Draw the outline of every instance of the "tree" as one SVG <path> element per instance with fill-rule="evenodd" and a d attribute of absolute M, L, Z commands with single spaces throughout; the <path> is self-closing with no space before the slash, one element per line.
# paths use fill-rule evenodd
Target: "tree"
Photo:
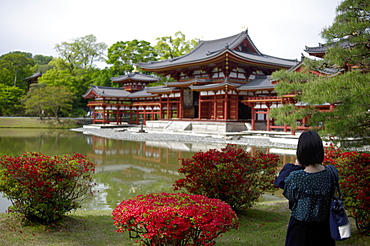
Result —
<path fill-rule="evenodd" d="M 10 86 L 17 86 L 23 89 L 27 89 L 27 84 L 24 79 L 29 76 L 33 74 L 32 68 L 34 65 L 33 59 L 28 57 L 29 53 L 15 52 L 11 52 L 0 57 L 0 83 Z M 31 56 L 32 58 L 32 53 Z"/>
<path fill-rule="evenodd" d="M 305 60 L 306 66 L 311 70 L 318 70 L 327 66 L 336 67 L 342 71 L 334 76 L 314 76 L 307 71 L 300 73 L 291 73 L 287 71 L 281 71 L 273 73 L 273 78 L 280 81 L 276 88 L 279 95 L 295 93 L 298 101 L 308 106 L 302 110 L 291 105 L 285 105 L 280 108 L 271 110 L 271 117 L 276 118 L 278 123 L 285 123 L 294 127 L 294 122 L 303 116 L 312 115 L 309 124 L 314 127 L 323 124 L 322 133 L 338 137 L 342 139 L 352 137 L 363 138 L 365 142 L 370 142 L 370 88 L 369 84 L 370 78 L 370 60 L 369 56 L 370 48 L 370 3 L 360 0 L 345 0 L 338 6 L 335 21 L 332 26 L 323 30 L 322 36 L 328 40 L 327 53 L 322 61 L 313 61 Z M 333 104 L 335 108 L 329 112 L 319 111 L 316 106 L 326 103 Z"/>
<path fill-rule="evenodd" d="M 93 68 L 93 63 L 97 61 L 103 61 L 104 53 L 107 47 L 107 46 L 104 42 L 99 43 L 95 42 L 98 41 L 94 35 L 87 35 L 87 36 L 74 39 L 73 42 L 62 42 L 61 44 L 57 44 L 55 47 L 61 58 L 65 61 L 65 65 L 70 71 L 73 75 L 74 70 L 78 68 L 87 69 Z"/>
<path fill-rule="evenodd" d="M 19 113 L 19 112 L 22 108 L 23 107 L 20 101 L 20 99 L 24 96 L 25 92 L 25 91 L 17 87 L 0 84 L 0 115 L 13 115 Z"/>
<path fill-rule="evenodd" d="M 180 56 L 184 55 L 190 52 L 197 44 L 198 43 L 196 39 L 188 40 L 187 41 L 185 35 L 181 32 L 180 31 L 175 33 L 174 37 L 170 36 L 161 37 L 156 39 L 157 43 L 154 47 L 155 51 L 157 52 L 160 57 L 160 60 L 171 59 Z"/>
<path fill-rule="evenodd" d="M 69 89 L 64 86 L 48 86 L 45 84 L 38 84 L 34 85 L 31 85 L 31 88 L 26 97 L 23 101 L 26 109 L 26 113 L 31 114 L 38 114 L 41 119 L 45 111 L 49 111 L 53 113 L 58 123 L 60 123 L 59 116 L 59 112 L 66 110 L 71 109 L 74 95 Z"/>
<path fill-rule="evenodd" d="M 49 64 L 53 59 L 53 57 L 52 56 L 36 55 L 32 57 L 35 63 L 34 72 L 40 72 L 43 74 L 47 72 L 48 70 L 53 68 L 53 66 Z"/>
<path fill-rule="evenodd" d="M 327 46 L 330 47 L 326 56 L 325 59 L 329 64 L 334 64 L 339 67 L 344 68 L 347 72 L 353 65 L 357 65 L 360 68 L 369 71 L 370 59 L 370 4 L 368 1 L 358 0 L 345 0 L 336 8 L 337 14 L 334 22 L 331 27 L 325 28 L 322 32 L 322 37 L 327 40 Z"/>
<path fill-rule="evenodd" d="M 141 41 L 134 39 L 135 40 L 125 42 L 121 41 L 117 42 L 111 46 L 108 50 L 108 58 L 106 62 L 113 65 L 111 68 L 114 74 L 118 75 L 132 72 L 134 69 L 134 65 L 140 62 L 144 62 L 155 61 L 157 60 L 157 54 L 152 47 L 149 42 L 142 40 Z"/>
<path fill-rule="evenodd" d="M 52 56 L 36 55 L 32 57 L 34 58 L 33 59 L 35 63 L 35 64 L 40 65 L 47 65 L 51 60 L 52 62 L 53 57 Z"/>

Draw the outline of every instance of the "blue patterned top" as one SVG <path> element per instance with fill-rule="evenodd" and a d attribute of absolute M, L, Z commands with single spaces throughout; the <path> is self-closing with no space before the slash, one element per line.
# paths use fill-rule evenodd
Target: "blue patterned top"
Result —
<path fill-rule="evenodd" d="M 291 215 L 298 220 L 303 221 L 317 221 L 319 222 L 328 219 L 333 186 L 330 176 L 330 173 L 327 169 L 316 173 L 308 173 L 303 170 L 292 171 L 286 179 L 285 177 L 285 184 L 283 194 L 292 204 Z"/>

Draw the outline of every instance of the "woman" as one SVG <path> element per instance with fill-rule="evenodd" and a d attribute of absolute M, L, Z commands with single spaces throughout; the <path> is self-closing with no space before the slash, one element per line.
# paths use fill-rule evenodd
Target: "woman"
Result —
<path fill-rule="evenodd" d="M 330 178 L 330 174 L 322 164 L 324 157 L 324 150 L 322 141 L 319 135 L 313 131 L 302 132 L 299 138 L 296 154 L 298 159 L 295 164 L 286 164 L 275 181 L 275 185 L 284 189 L 283 194 L 289 201 L 289 207 L 291 210 L 291 216 L 288 227 L 285 246 L 330 246 L 335 245 L 335 241 L 331 237 L 329 223 L 329 214 L 332 191 L 334 187 Z"/>

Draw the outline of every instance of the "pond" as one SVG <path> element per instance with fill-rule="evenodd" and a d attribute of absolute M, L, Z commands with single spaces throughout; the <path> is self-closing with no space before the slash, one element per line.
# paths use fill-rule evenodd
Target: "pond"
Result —
<path fill-rule="evenodd" d="M 123 200 L 142 194 L 158 192 L 173 192 L 172 183 L 181 177 L 177 171 L 181 164 L 180 158 L 189 158 L 199 151 L 206 151 L 213 148 L 218 149 L 225 147 L 225 144 L 216 144 L 169 142 L 159 142 L 153 141 L 141 142 L 121 140 L 116 140 L 87 135 L 81 133 L 68 130 L 26 129 L 0 128 L 0 155 L 18 156 L 25 152 L 40 152 L 50 156 L 67 154 L 80 153 L 87 156 L 90 160 L 96 164 L 96 171 L 93 177 L 97 185 L 97 194 L 83 205 L 83 209 L 106 210 L 112 210 Z M 269 149 L 250 146 L 243 146 L 247 151 L 252 152 L 259 150 L 265 152 L 275 152 L 281 156 L 282 163 L 295 161 L 293 153 L 284 154 L 284 150 Z M 0 212 L 4 212 L 11 203 L 0 196 Z M 278 196 L 265 195 L 264 199 L 283 199 Z"/>

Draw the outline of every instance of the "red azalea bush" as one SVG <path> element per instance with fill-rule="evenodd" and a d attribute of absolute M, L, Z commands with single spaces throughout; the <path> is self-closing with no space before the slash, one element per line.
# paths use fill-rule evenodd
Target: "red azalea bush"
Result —
<path fill-rule="evenodd" d="M 154 193 L 156 194 L 141 195 L 121 202 L 113 211 L 114 226 L 118 227 L 117 232 L 123 232 L 128 231 L 130 238 L 138 239 L 141 245 L 154 246 L 165 246 L 174 245 L 178 246 L 205 245 L 215 245 L 214 241 L 220 234 L 238 226 L 237 220 L 237 216 L 229 205 L 217 199 L 212 199 L 199 195 L 191 195 L 179 193 L 174 194 L 166 193 Z"/>
<path fill-rule="evenodd" d="M 355 151 L 351 152 L 343 152 L 333 146 L 325 148 L 325 154 L 324 164 L 327 165 L 331 164 L 337 167 L 340 176 L 340 180 L 339 182 L 345 206 L 350 216 L 355 219 L 357 227 L 363 234 L 370 234 L 370 155 L 366 153 L 359 153 Z"/>
<path fill-rule="evenodd" d="M 262 195 L 264 191 L 274 189 L 273 183 L 276 173 L 276 169 L 280 160 L 278 155 L 272 154 L 264 154 L 261 152 L 256 152 L 254 156 L 239 147 L 235 145 L 228 145 L 220 151 L 212 149 L 206 152 L 198 152 L 192 158 L 182 159 L 182 167 L 178 171 L 184 174 L 185 178 L 180 179 L 175 182 L 175 190 L 184 189 L 193 194 L 197 194 L 219 199 L 227 203 L 236 211 L 240 210 L 243 207 L 249 207 Z"/>
<path fill-rule="evenodd" d="M 80 207 L 83 200 L 90 192 L 92 195 L 92 179 L 90 175 L 94 171 L 95 165 L 84 156 L 80 154 L 76 154 L 73 156 L 58 156 L 50 157 L 37 152 L 29 152 L 17 157 L 4 156 L 0 158 L 0 191 L 13 203 L 9 208 L 9 212 L 17 213 L 25 216 L 28 220 L 43 223 L 50 223 L 59 219 L 67 212 Z"/>

